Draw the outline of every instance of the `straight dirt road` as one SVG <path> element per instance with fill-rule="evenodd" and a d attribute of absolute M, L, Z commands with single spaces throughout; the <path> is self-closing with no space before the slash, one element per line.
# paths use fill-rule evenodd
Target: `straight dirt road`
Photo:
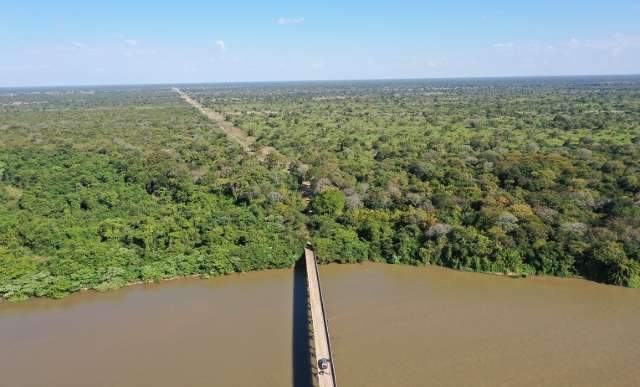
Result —
<path fill-rule="evenodd" d="M 305 256 L 307 273 L 309 302 L 312 315 L 314 343 L 316 364 L 314 368 L 316 372 L 319 387 L 335 387 L 335 377 L 329 337 L 319 280 L 318 272 L 314 252 L 306 247 Z M 225 119 L 222 114 L 207 109 L 200 103 L 178 88 L 174 87 L 173 91 L 179 94 L 182 99 L 219 126 L 225 133 L 229 139 L 238 143 L 249 154 L 255 154 L 255 139 Z M 272 153 L 280 155 L 274 147 L 261 147 L 257 153 L 259 159 L 264 162 L 267 156 Z M 322 371 L 317 368 L 319 359 L 330 360 L 329 367 Z M 307 190 L 303 185 L 301 189 L 304 202 L 309 204 L 309 197 L 304 194 Z"/>
<path fill-rule="evenodd" d="M 276 155 L 286 160 L 274 147 L 268 146 L 261 146 L 257 149 L 254 138 L 250 136 L 240 128 L 225 119 L 224 115 L 206 108 L 202 104 L 195 100 L 186 93 L 175 87 L 171 89 L 179 95 L 185 102 L 196 108 L 199 112 L 218 125 L 227 136 L 231 140 L 239 144 L 245 152 L 252 155 L 256 154 L 258 159 L 264 162 L 270 154 Z M 290 164 L 287 161 L 287 166 Z"/>
<path fill-rule="evenodd" d="M 171 89 L 180 95 L 183 100 L 194 107 L 204 115 L 214 122 L 224 131 L 228 138 L 240 144 L 245 151 L 250 154 L 254 153 L 253 146 L 255 142 L 255 139 L 249 136 L 241 129 L 235 126 L 224 118 L 222 114 L 212 111 L 206 108 L 201 104 L 179 89 L 175 87 Z"/>

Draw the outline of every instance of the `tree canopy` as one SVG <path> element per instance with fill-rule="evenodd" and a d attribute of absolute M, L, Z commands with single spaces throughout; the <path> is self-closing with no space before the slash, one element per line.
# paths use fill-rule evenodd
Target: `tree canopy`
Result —
<path fill-rule="evenodd" d="M 247 154 L 206 118 L 165 87 L 147 87 L 0 91 L 0 295 L 8 300 L 36 296 L 60 297 L 83 288 L 106 290 L 132 283 L 196 274 L 206 276 L 292 265 L 301 255 L 304 240 L 312 240 L 321 262 L 357 262 L 367 260 L 418 265 L 433 264 L 466 270 L 583 277 L 622 286 L 640 287 L 640 79 L 636 77 L 485 80 L 382 81 L 192 86 L 183 90 L 255 138 L 255 149 L 278 149 L 269 155 Z M 302 191 L 302 181 L 312 184 Z"/>

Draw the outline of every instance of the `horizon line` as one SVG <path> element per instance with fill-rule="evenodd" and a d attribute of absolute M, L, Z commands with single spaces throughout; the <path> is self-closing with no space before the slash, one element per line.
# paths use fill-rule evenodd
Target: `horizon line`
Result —
<path fill-rule="evenodd" d="M 394 77 L 382 78 L 347 78 L 325 79 L 301 79 L 279 80 L 257 80 L 235 81 L 216 81 L 170 82 L 130 83 L 63 84 L 43 85 L 5 86 L 0 86 L 0 90 L 7 89 L 27 89 L 50 88 L 70 88 L 93 87 L 145 86 L 208 85 L 243 84 L 295 83 L 344 82 L 359 82 L 382 81 L 417 81 L 440 80 L 485 80 L 498 79 L 563 78 L 622 77 L 640 77 L 640 73 L 610 73 L 608 74 L 571 74 L 549 75 L 509 75 L 487 76 L 454 76 L 432 77 L 416 77 L 398 78 Z"/>

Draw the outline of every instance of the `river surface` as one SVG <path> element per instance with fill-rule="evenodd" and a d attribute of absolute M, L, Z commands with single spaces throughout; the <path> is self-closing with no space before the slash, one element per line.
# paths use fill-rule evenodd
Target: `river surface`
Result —
<path fill-rule="evenodd" d="M 518 280 L 430 267 L 422 268 L 376 264 L 322 266 L 320 272 L 332 338 L 338 383 L 345 386 L 638 386 L 640 378 L 640 291 L 597 284 L 577 279 L 534 278 Z M 18 304 L 0 303 L 0 386 L 287 386 L 308 379 L 303 274 L 292 270 L 274 270 L 205 280 L 188 279 L 131 287 L 107 293 L 83 292 L 61 300 L 31 300 Z"/>

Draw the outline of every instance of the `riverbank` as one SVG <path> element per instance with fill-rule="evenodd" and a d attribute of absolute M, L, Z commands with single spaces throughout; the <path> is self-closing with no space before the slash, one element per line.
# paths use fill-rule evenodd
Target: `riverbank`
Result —
<path fill-rule="evenodd" d="M 97 287 L 93 288 L 84 287 L 77 290 L 76 292 L 69 293 L 64 297 L 79 292 L 93 292 L 102 293 L 133 286 L 159 283 L 191 278 L 207 279 L 245 273 L 243 272 L 232 272 L 224 274 L 198 273 L 182 276 L 173 276 L 146 281 L 140 280 L 125 283 L 122 286 L 112 287 L 102 290 Z M 393 266 L 403 266 L 419 268 L 432 266 L 454 271 L 500 277 L 511 279 L 540 278 L 577 279 L 598 283 L 595 281 L 591 281 L 580 276 L 560 277 L 510 272 L 503 273 L 497 272 L 487 272 L 467 270 L 460 270 L 444 266 L 430 265 L 396 264 L 384 262 L 365 261 L 364 263 L 375 263 Z M 22 302 L 34 298 L 42 298 L 40 297 L 33 297 L 25 299 L 9 299 L 0 297 L 0 304 L 10 302 L 8 303 Z M 327 265 L 358 265 L 363 263 L 348 263 L 332 262 Z M 248 271 L 251 272 L 258 272 L 283 269 L 281 267 L 275 267 L 260 270 Z M 326 266 L 327 264 L 321 265 Z"/>

